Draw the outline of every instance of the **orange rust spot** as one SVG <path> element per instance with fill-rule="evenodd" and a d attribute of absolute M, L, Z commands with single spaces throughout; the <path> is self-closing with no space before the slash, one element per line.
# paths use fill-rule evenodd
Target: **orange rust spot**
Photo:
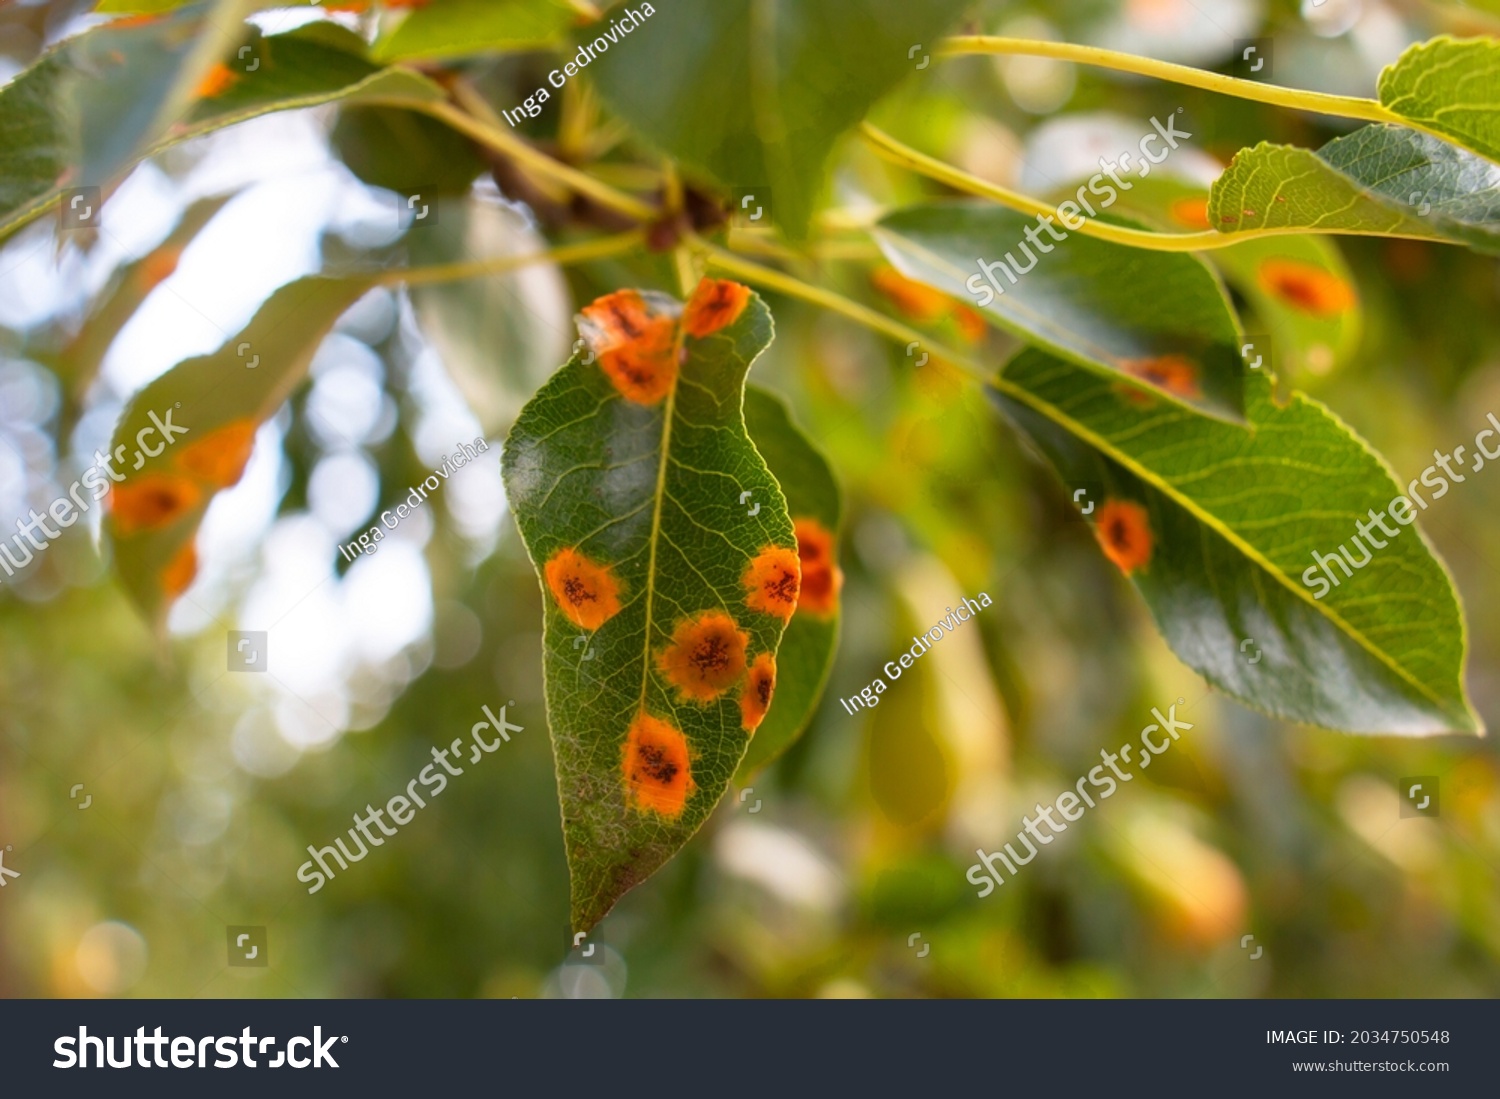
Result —
<path fill-rule="evenodd" d="M 175 272 L 181 255 L 181 249 L 168 247 L 163 247 L 150 253 L 142 259 L 136 275 L 137 281 L 141 290 L 149 292 Z"/>
<path fill-rule="evenodd" d="M 1149 392 L 1133 385 L 1118 382 L 1110 386 L 1113 392 L 1126 401 L 1139 407 L 1146 408 L 1154 407 L 1157 403 L 1156 398 Z"/>
<path fill-rule="evenodd" d="M 608 378 L 618 391 L 629 400 L 646 405 L 656 404 L 674 387 L 678 369 L 678 346 L 676 317 L 652 306 L 636 290 L 622 290 L 601 297 L 582 310 L 580 328 Z"/>
<path fill-rule="evenodd" d="M 1174 201 L 1170 204 L 1169 211 L 1171 218 L 1179 224 L 1189 228 L 1204 230 L 1212 228 L 1208 213 L 1208 199 L 1204 197 L 1186 197 Z"/>
<path fill-rule="evenodd" d="M 798 608 L 818 617 L 828 617 L 836 612 L 838 595 L 841 588 L 843 576 L 837 564 L 833 535 L 814 518 L 804 517 L 794 520 L 802 578 Z"/>
<path fill-rule="evenodd" d="M 750 667 L 745 686 L 740 697 L 740 704 L 743 728 L 753 734 L 765 717 L 771 703 L 774 691 L 776 671 L 775 657 L 768 652 L 757 656 Z"/>
<path fill-rule="evenodd" d="M 159 21 L 165 17 L 165 12 L 154 13 L 146 12 L 121 17 L 111 21 L 107 25 L 109 29 L 122 29 L 146 25 Z"/>
<path fill-rule="evenodd" d="M 213 98 L 225 93 L 238 79 L 238 75 L 226 65 L 222 63 L 215 63 L 205 74 L 195 89 L 196 96 L 200 98 Z"/>
<path fill-rule="evenodd" d="M 871 280 L 876 289 L 889 299 L 895 306 L 914 320 L 930 323 L 941 319 L 951 311 L 953 303 L 946 295 L 924 284 L 908 278 L 891 266 L 887 265 L 878 268 L 871 274 Z"/>
<path fill-rule="evenodd" d="M 545 581 L 565 617 L 581 628 L 594 631 L 620 611 L 619 597 L 621 586 L 610 566 L 596 563 L 572 548 L 566 547 L 555 552 L 544 566 Z"/>
<path fill-rule="evenodd" d="M 696 338 L 703 338 L 735 322 L 743 312 L 749 300 L 751 291 L 747 286 L 731 281 L 703 278 L 696 287 L 687 305 L 683 318 L 683 325 L 687 333 Z"/>
<path fill-rule="evenodd" d="M 182 477 L 160 474 L 149 474 L 115 485 L 111 490 L 109 500 L 117 532 L 122 535 L 159 528 L 175 521 L 197 504 L 201 497 L 200 489 L 191 481 Z"/>
<path fill-rule="evenodd" d="M 253 448 L 256 425 L 251 419 L 239 419 L 223 425 L 178 452 L 174 460 L 178 468 L 219 488 L 228 487 L 238 482 L 243 473 Z"/>
<path fill-rule="evenodd" d="M 785 621 L 790 620 L 797 607 L 801 573 L 797 551 L 777 546 L 765 546 L 750 563 L 742 579 L 743 584 L 749 590 L 745 601 L 752 609 L 778 617 Z"/>
<path fill-rule="evenodd" d="M 696 786 L 691 775 L 689 747 L 683 733 L 668 722 L 651 716 L 642 711 L 634 719 L 629 729 L 622 754 L 622 767 L 627 803 L 640 811 L 650 811 L 669 818 L 679 818 Z"/>
<path fill-rule="evenodd" d="M 160 578 L 164 593 L 170 600 L 178 597 L 190 587 L 198 572 L 198 561 L 194 545 L 190 540 L 163 570 Z"/>
<path fill-rule="evenodd" d="M 679 690 L 684 698 L 699 702 L 711 702 L 730 688 L 745 671 L 748 636 L 730 616 L 720 611 L 708 611 L 679 622 L 674 629 L 671 642 L 656 657 L 658 667 L 669 682 Z"/>
<path fill-rule="evenodd" d="M 1315 265 L 1289 259 L 1269 259 L 1262 264 L 1258 274 L 1258 281 L 1266 292 L 1297 309 L 1321 317 L 1333 317 L 1348 310 L 1356 304 L 1357 299 L 1353 289 L 1345 280 Z"/>
<path fill-rule="evenodd" d="M 986 322 L 981 314 L 969 306 L 958 304 L 954 306 L 953 316 L 961 337 L 968 343 L 975 343 L 982 339 L 986 332 Z"/>
<path fill-rule="evenodd" d="M 1106 556 L 1128 575 L 1148 563 L 1152 555 L 1154 540 L 1147 510 L 1137 502 L 1112 498 L 1105 501 L 1099 510 L 1095 531 L 1097 537 Z"/>
<path fill-rule="evenodd" d="M 1121 366 L 1129 374 L 1174 395 L 1185 398 L 1198 398 L 1201 394 L 1198 385 L 1198 366 L 1182 355 L 1169 354 L 1146 359 L 1123 360 Z"/>

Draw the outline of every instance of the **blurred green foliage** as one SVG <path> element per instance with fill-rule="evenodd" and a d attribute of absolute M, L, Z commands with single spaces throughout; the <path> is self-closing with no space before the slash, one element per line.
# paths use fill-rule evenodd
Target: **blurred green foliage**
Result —
<path fill-rule="evenodd" d="M 509 514 L 479 555 L 441 501 L 425 551 L 435 612 L 429 636 L 349 688 L 375 722 L 297 754 L 281 736 L 261 677 L 225 672 L 225 630 L 242 627 L 231 611 L 159 648 L 80 529 L 56 542 L 26 584 L 0 583 L 0 841 L 16 877 L 0 895 L 0 994 L 11 996 L 1500 996 L 1500 763 L 1492 740 L 1358 738 L 1278 724 L 1214 696 L 1163 647 L 1142 605 L 1070 511 L 1051 477 L 968 385 L 804 304 L 769 295 L 778 335 L 751 378 L 782 393 L 833 462 L 846 490 L 844 639 L 818 719 L 742 800 L 730 796 L 684 853 L 620 904 L 601 927 L 605 966 L 566 965 L 568 884 L 541 692 L 540 594 Z M 1494 260 L 1435 243 L 1340 239 L 1366 312 L 1363 342 L 1346 368 L 1294 377 L 1385 454 L 1404 481 L 1500 412 L 1500 280 Z M 976 845 L 995 850 L 1037 801 L 1048 802 L 1179 695 L 1195 727 L 1165 756 L 984 901 L 963 879 Z M 1486 724 L 1500 722 L 1500 477 L 1475 476 L 1421 519 L 1451 569 L 1470 621 L 1469 689 Z M 990 60 L 969 57 L 883 101 L 876 118 L 893 129 L 922 125 L 932 148 L 956 162 L 1012 157 L 1037 119 L 1016 107 Z M 356 813 L 401 791 L 441 746 L 507 701 L 524 732 L 462 777 L 382 847 L 310 896 L 295 876 L 309 846 L 330 844 Z M 1102 109 L 1137 119 L 1180 106 L 1211 121 L 1206 147 L 1221 154 L 1262 139 L 1318 145 L 1332 133 L 1307 117 L 1081 70 L 1060 112 Z M 379 470 L 381 509 L 430 471 L 412 440 L 412 354 L 398 332 L 366 334 L 400 423 L 368 451 Z M 876 708 L 850 716 L 841 705 L 959 598 L 985 590 L 996 604 L 895 683 Z M 278 510 L 284 520 L 304 512 L 322 443 L 306 426 L 306 392 L 294 399 Z M 1283 83 L 1319 87 L 1317 49 L 1349 50 L 1346 39 L 1314 40 L 1286 3 L 1270 5 Z M 665 260 L 655 258 L 590 264 L 565 272 L 574 305 L 622 285 L 674 288 Z M 836 183 L 892 200 L 920 197 L 861 148 L 839 147 Z M 19 62 L 34 53 L 57 4 L 5 12 L 0 45 Z M 226 926 L 267 926 L 270 966 L 228 966 Z M 1440 817 L 1401 817 L 1397 782 L 1410 775 L 1440 778 Z M 1034 5 L 1062 36 L 1079 41 L 1112 5 Z M 830 261 L 817 274 L 827 284 L 883 308 L 865 263 Z M 25 427 L 65 454 L 77 395 L 69 391 Z M 491 76 L 506 103 L 533 85 L 503 62 Z M 1023 8 L 991 2 L 976 21 L 995 30 Z M 1414 38 L 1471 17 L 1439 10 Z M 0 331 L 5 357 L 16 355 L 25 333 Z M 0 295 L 10 260 L 28 237 L 0 252 Z M 1254 961 L 1240 940 L 1251 933 L 1266 952 Z"/>

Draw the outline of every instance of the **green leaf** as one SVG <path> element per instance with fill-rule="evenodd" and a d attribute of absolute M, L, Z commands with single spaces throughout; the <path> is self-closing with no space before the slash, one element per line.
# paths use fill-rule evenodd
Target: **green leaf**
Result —
<path fill-rule="evenodd" d="M 109 347 L 149 294 L 175 269 L 178 256 L 229 200 L 228 194 L 198 200 L 185 210 L 177 225 L 161 244 L 139 259 L 124 265 L 97 298 L 90 312 L 74 336 L 50 361 L 62 380 L 80 396 L 95 377 Z"/>
<path fill-rule="evenodd" d="M 330 139 L 340 158 L 362 182 L 406 195 L 420 195 L 430 199 L 438 195 L 463 195 L 485 168 L 485 162 L 468 139 L 444 123 L 416 111 L 384 107 L 348 107 L 340 112 Z"/>
<path fill-rule="evenodd" d="M 124 27 L 106 24 L 58 44 L 0 91 L 0 237 L 43 212 L 69 187 L 111 188 L 117 178 L 187 107 L 194 89 L 205 73 L 243 33 L 241 18 L 249 5 L 243 0 L 221 0 L 213 6 L 199 5 L 145 25 Z"/>
<path fill-rule="evenodd" d="M 1355 281 L 1336 244 L 1328 237 L 1310 234 L 1252 238 L 1231 246 L 1212 250 L 1204 255 L 1251 304 L 1256 318 L 1251 334 L 1270 336 L 1273 348 L 1255 348 L 1249 356 L 1262 356 L 1274 349 L 1274 367 L 1325 374 L 1344 364 L 1358 347 L 1364 317 L 1355 288 Z M 1173 231 L 1200 230 L 1206 227 L 1208 192 L 1192 183 L 1155 176 L 1137 180 L 1117 208 L 1140 216 L 1157 227 Z"/>
<path fill-rule="evenodd" d="M 279 408 L 304 377 L 316 349 L 341 314 L 373 286 L 374 276 L 341 278 L 307 277 L 281 287 L 267 300 L 244 330 L 214 353 L 185 360 L 145 387 L 129 404 L 111 443 L 114 471 L 125 478 L 113 487 L 106 525 L 114 546 L 116 567 L 133 601 L 159 629 L 171 605 L 197 572 L 193 541 L 213 495 L 237 482 L 249 457 L 256 428 Z M 168 446 L 163 434 L 174 435 Z"/>
<path fill-rule="evenodd" d="M 146 25 L 121 27 L 107 23 L 67 43 L 67 67 L 57 85 L 56 114 L 73 137 L 78 171 L 73 185 L 108 186 L 153 141 L 191 108 L 198 86 L 213 65 L 217 65 L 247 33 L 242 21 L 254 6 L 247 0 L 219 0 L 191 6 Z"/>
<path fill-rule="evenodd" d="M 1103 380 L 1039 351 L 1027 350 L 1005 367 L 996 397 L 1057 468 L 1070 494 L 1082 491 L 1105 552 L 1127 569 L 1173 651 L 1214 686 L 1247 704 L 1284 719 L 1353 732 L 1411 735 L 1480 731 L 1462 685 L 1466 630 L 1449 577 L 1417 529 L 1386 520 L 1399 533 L 1385 539 L 1368 515 L 1387 508 L 1403 492 L 1382 460 L 1319 403 L 1297 393 L 1284 408 L 1273 403 L 1270 381 L 1256 372 L 1247 383 L 1248 430 L 1163 405 L 1144 410 L 1112 390 Z M 1348 577 L 1331 564 L 1338 587 L 1322 579 L 1312 555 L 1336 555 L 1345 544 L 1356 561 L 1364 544 L 1352 541 L 1362 520 L 1386 544 Z"/>
<path fill-rule="evenodd" d="M 1314 151 L 1265 143 L 1240 151 L 1212 188 L 1209 209 L 1210 223 L 1221 232 L 1311 229 L 1353 234 L 1400 236 L 1465 243 L 1485 251 L 1500 251 L 1500 166 L 1431 136 L 1394 125 L 1377 124 L 1361 128 Z"/>
<path fill-rule="evenodd" d="M 577 17 L 577 13 L 551 0 L 447 0 L 410 11 L 388 35 L 383 35 L 374 45 L 372 55 L 383 61 L 449 59 L 482 53 L 539 49 L 559 42 Z"/>
<path fill-rule="evenodd" d="M 674 302 L 660 294 L 621 291 L 596 301 L 581 318 L 591 349 L 572 358 L 525 407 L 506 443 L 503 468 L 507 493 L 532 562 L 543 579 L 545 692 L 561 798 L 575 931 L 590 929 L 624 893 L 658 869 L 696 832 L 723 794 L 750 742 L 745 706 L 759 694 L 749 680 L 780 645 L 785 619 L 758 607 L 793 609 L 795 578 L 762 592 L 761 580 L 795 577 L 795 542 L 784 496 L 746 431 L 741 409 L 747 369 L 773 338 L 770 312 L 759 298 L 737 287 L 743 307 L 731 324 L 701 339 L 681 334 Z"/>
<path fill-rule="evenodd" d="M 0 91 L 0 237 L 40 215 L 57 202 L 64 188 L 84 184 L 104 186 L 107 180 L 80 178 L 81 137 L 101 124 L 86 124 L 92 107 L 153 76 L 165 84 L 167 75 L 150 68 L 160 49 L 149 44 L 189 16 L 185 15 L 138 27 L 110 30 L 108 26 L 89 31 L 49 52 Z M 222 90 L 193 104 L 185 120 L 160 133 L 143 131 L 108 146 L 114 150 L 128 149 L 125 161 L 110 166 L 94 155 L 91 170 L 123 171 L 131 162 L 187 139 L 270 112 L 333 102 L 398 104 L 442 101 L 447 96 L 437 84 L 415 73 L 399 69 L 381 70 L 359 55 L 364 45 L 355 35 L 327 24 L 313 24 L 289 33 L 264 38 L 250 32 L 230 71 L 234 79 Z M 98 56 L 105 43 L 140 35 L 145 45 L 120 52 L 127 68 L 103 81 L 81 81 L 74 55 Z M 85 118 L 65 106 L 78 101 Z"/>
<path fill-rule="evenodd" d="M 674 6 L 644 17 L 640 25 L 611 44 L 586 68 L 612 107 L 640 133 L 684 163 L 712 175 L 727 187 L 770 194 L 769 214 L 795 238 L 804 236 L 823 181 L 824 165 L 837 137 L 864 117 L 871 105 L 920 64 L 909 52 L 931 50 L 940 34 L 968 7 L 966 0 L 715 0 L 688 13 Z M 616 22 L 625 23 L 628 10 L 644 13 L 652 5 L 630 1 L 617 10 Z M 578 37 L 599 31 L 598 23 Z"/>
<path fill-rule="evenodd" d="M 1379 75 L 1378 98 L 1391 111 L 1424 126 L 1493 161 L 1500 161 L 1500 43 L 1490 37 L 1461 39 L 1445 36 L 1411 46 Z"/>
<path fill-rule="evenodd" d="M 1057 243 L 1038 229 L 1035 219 L 991 204 L 964 201 L 927 204 L 897 210 L 879 221 L 874 235 L 888 258 L 905 275 L 979 307 L 1016 336 L 1076 363 L 1139 384 L 1215 414 L 1237 418 L 1243 414 L 1243 367 L 1237 325 L 1219 281 L 1202 261 L 1188 254 L 1145 251 L 1074 234 Z M 1013 282 L 997 267 L 990 282 L 980 268 L 981 261 L 1019 272 Z M 1028 227 L 1039 244 L 1027 243 Z"/>
<path fill-rule="evenodd" d="M 783 491 L 800 541 L 808 537 L 803 558 L 803 590 L 799 608 L 787 628 L 777 655 L 777 683 L 771 708 L 753 737 L 735 778 L 741 786 L 794 743 L 811 720 L 823 695 L 837 647 L 841 617 L 836 556 L 841 520 L 841 494 L 830 465 L 792 420 L 785 402 L 768 392 L 751 385 L 746 390 L 744 413 L 749 434 Z"/>
<path fill-rule="evenodd" d="M 515 271 L 446 283 L 412 285 L 410 292 L 417 320 L 488 436 L 507 430 L 525 403 L 555 370 L 556 363 L 567 353 L 572 334 L 570 297 L 565 280 L 556 266 L 536 264 Z M 411 230 L 405 239 L 412 264 L 421 266 L 440 265 L 475 259 L 541 253 L 548 245 L 519 213 L 500 202 L 476 196 L 466 199 L 437 199 L 434 224 Z"/>
<path fill-rule="evenodd" d="M 93 10 L 100 14 L 157 14 L 176 10 L 191 4 L 195 0 L 100 0 Z M 261 0 L 251 5 L 252 10 L 263 10 L 309 6 L 318 6 L 319 0 Z"/>

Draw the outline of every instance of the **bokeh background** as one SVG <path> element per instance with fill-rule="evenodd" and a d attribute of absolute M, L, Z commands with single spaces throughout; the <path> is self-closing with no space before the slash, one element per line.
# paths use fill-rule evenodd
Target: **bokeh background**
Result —
<path fill-rule="evenodd" d="M 0 894 L 0 993 L 9 996 L 1500 996 L 1500 764 L 1492 738 L 1363 739 L 1276 723 L 1215 695 L 1164 647 L 1139 600 L 1098 551 L 1056 484 L 976 392 L 836 317 L 772 295 L 778 338 L 753 375 L 784 394 L 837 469 L 846 493 L 844 632 L 826 700 L 800 744 L 720 811 L 667 869 L 626 897 L 599 930 L 603 965 L 566 964 L 567 878 L 541 691 L 539 590 L 503 500 L 497 447 L 521 402 L 565 358 L 577 307 L 619 285 L 676 289 L 667 263 L 648 256 L 367 297 L 321 346 L 308 383 L 261 432 L 246 478 L 214 503 L 198 545 L 203 566 L 160 643 L 127 602 L 95 529 L 72 528 L 21 577 L 0 582 L 0 844 L 14 877 Z M 502 204 L 490 166 L 463 141 L 377 112 L 274 115 L 177 148 L 138 168 L 111 198 L 99 233 L 60 235 L 49 217 L 0 245 L 0 525 L 65 493 L 136 390 L 183 358 L 221 346 L 274 288 L 304 273 L 373 258 L 424 261 L 532 249 L 547 217 Z M 1052 62 L 971 58 L 940 63 L 881 103 L 880 124 L 981 175 L 1039 192 L 1091 173 L 1098 155 L 1180 105 L 1198 130 L 1163 168 L 1204 183 L 1237 148 L 1264 138 L 1316 146 L 1339 131 L 1329 121 Z M 1323 400 L 1389 459 L 1403 482 L 1500 415 L 1500 270 L 1495 260 L 1437 244 L 1342 239 L 1363 317 L 1352 355 L 1317 357 L 1282 378 Z M 1494 33 L 1484 6 L 1345 0 L 1305 5 L 1245 0 L 977 4 L 974 30 L 1085 41 L 1228 71 L 1235 39 L 1271 35 L 1277 83 L 1369 95 L 1380 67 L 1432 33 Z M 1481 472 L 1431 507 L 1420 522 L 1451 568 L 1470 626 L 1469 689 L 1487 725 L 1500 724 L 1500 473 Z M 984 901 L 963 877 L 977 846 L 996 850 L 1037 801 L 1048 802 L 1180 696 L 1192 732 Z M 460 778 L 382 847 L 309 897 L 296 869 L 364 809 L 397 793 L 448 742 L 503 703 L 524 732 Z M 0 4 L 0 82 L 92 18 L 83 3 Z M 491 455 L 452 478 L 371 555 L 350 563 L 338 552 L 459 446 L 485 436 Z M 840 707 L 965 594 L 995 604 L 922 660 L 868 711 Z M 851 210 L 922 194 L 850 140 L 837 151 L 830 201 Z M 470 66 L 496 104 L 513 104 L 538 85 L 550 62 L 521 56 Z M 889 311 L 859 246 L 800 272 Z M 408 233 L 394 193 L 413 181 L 445 194 L 437 228 Z M 655 164 L 603 118 L 608 174 L 626 186 Z M 267 631 L 269 673 L 227 671 L 228 631 Z M 1440 816 L 1402 818 L 1397 784 L 1408 775 L 1440 779 Z M 227 927 L 265 927 L 269 966 L 229 966 Z M 532 138 L 565 146 L 579 135 L 557 132 L 557 110 L 528 123 Z M 257 17 L 270 32 L 319 15 L 307 10 Z"/>

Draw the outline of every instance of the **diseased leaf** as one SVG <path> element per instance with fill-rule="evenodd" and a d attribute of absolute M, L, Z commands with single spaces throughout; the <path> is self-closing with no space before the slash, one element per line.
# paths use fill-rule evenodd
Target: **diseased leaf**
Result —
<path fill-rule="evenodd" d="M 1315 151 L 1265 143 L 1240 151 L 1210 191 L 1209 218 L 1220 232 L 1306 228 L 1339 233 L 1400 236 L 1465 243 L 1484 251 L 1500 251 L 1500 166 L 1431 136 L 1398 126 L 1380 124 L 1363 127 Z"/>
<path fill-rule="evenodd" d="M 1252 334 L 1270 336 L 1273 348 L 1252 348 L 1246 363 L 1260 370 L 1270 365 L 1325 374 L 1343 364 L 1357 349 L 1364 321 L 1356 283 L 1336 244 L 1330 238 L 1311 234 L 1246 239 L 1241 243 L 1203 254 L 1250 303 L 1256 316 Z M 1208 192 L 1187 182 L 1155 176 L 1134 181 L 1133 189 L 1123 198 L 1119 206 L 1168 231 L 1200 231 L 1208 228 Z"/>
<path fill-rule="evenodd" d="M 251 6 L 244 0 L 219 0 L 214 5 L 203 4 L 139 25 L 106 24 L 56 45 L 0 91 L 0 236 L 47 210 L 65 188 L 96 187 L 105 190 L 183 113 L 204 75 L 244 32 L 240 19 Z"/>
<path fill-rule="evenodd" d="M 503 462 L 507 494 L 543 589 L 545 693 L 559 782 L 575 930 L 589 930 L 627 890 L 643 881 L 684 845 L 711 812 L 733 776 L 774 688 L 777 649 L 797 599 L 797 563 L 793 527 L 782 492 L 746 432 L 741 409 L 746 372 L 773 337 L 769 309 L 737 283 L 703 281 L 685 311 L 664 294 L 624 290 L 597 300 L 579 318 L 590 350 L 571 359 L 528 403 L 508 438 Z"/>
<path fill-rule="evenodd" d="M 947 202 L 908 207 L 891 213 L 879 222 L 874 235 L 888 258 L 906 275 L 979 307 L 1006 329 L 1071 361 L 1154 389 L 1173 399 L 1235 419 L 1243 414 L 1243 366 L 1236 323 L 1220 283 L 1202 260 L 1188 254 L 1145 251 L 1071 233 L 1058 241 L 1039 229 L 1034 218 L 986 203 Z M 991 268 L 991 279 L 982 272 L 980 263 L 1004 265 Z"/>
<path fill-rule="evenodd" d="M 447 283 L 411 286 L 410 293 L 421 329 L 431 342 L 488 436 L 507 430 L 524 404 L 551 375 L 557 362 L 566 355 L 572 338 L 571 301 L 565 280 L 556 266 L 536 264 L 517 271 Z M 542 252 L 547 245 L 515 210 L 497 200 L 477 195 L 462 199 L 440 199 L 435 202 L 435 223 L 410 231 L 406 239 L 411 262 L 419 267 Z"/>
<path fill-rule="evenodd" d="M 966 0 L 839 0 L 719 0 L 692 8 L 663 4 L 660 11 L 632 0 L 616 10 L 619 23 L 629 10 L 654 12 L 588 64 L 587 70 L 613 108 L 640 133 L 688 165 L 713 175 L 727 187 L 770 194 L 768 213 L 794 237 L 803 237 L 822 184 L 825 162 L 837 137 L 864 117 L 871 105 L 919 64 L 910 54 L 914 48 L 931 49 L 939 35 L 968 7 Z M 580 33 L 580 41 L 599 31 L 597 24 Z"/>
<path fill-rule="evenodd" d="M 1026 350 L 1003 368 L 1004 393 L 993 394 L 1055 465 L 1070 493 L 1084 490 L 1101 547 L 1133 580 L 1174 652 L 1215 686 L 1246 704 L 1285 719 L 1353 732 L 1411 735 L 1480 731 L 1462 684 L 1466 632 L 1450 579 L 1419 531 L 1387 518 L 1398 534 L 1386 539 L 1372 523 L 1403 491 L 1379 457 L 1317 402 L 1296 393 L 1285 408 L 1272 403 L 1270 381 L 1256 372 L 1247 381 L 1248 430 L 1162 404 L 1140 407 L 1096 376 L 1039 351 Z M 1365 544 L 1352 541 L 1362 521 L 1384 543 L 1360 569 L 1329 566 L 1339 585 L 1325 581 L 1312 555 L 1338 555 L 1345 544 L 1356 563 Z"/>
<path fill-rule="evenodd" d="M 383 61 L 448 59 L 484 53 L 536 49 L 559 42 L 578 15 L 554 0 L 445 0 L 410 11 L 393 30 L 376 41 L 371 55 Z"/>
<path fill-rule="evenodd" d="M 795 531 L 802 574 L 798 607 L 777 651 L 777 680 L 773 705 L 752 738 L 735 780 L 742 785 L 794 743 L 809 723 L 821 700 L 837 647 L 841 616 L 839 596 L 842 578 L 837 559 L 842 506 L 839 488 L 831 467 L 792 420 L 782 399 L 753 385 L 746 389 L 744 412 L 749 434 L 786 496 Z"/>
<path fill-rule="evenodd" d="M 176 10 L 190 5 L 195 0 L 100 0 L 93 10 L 100 14 L 157 14 Z M 318 0 L 260 0 L 250 6 L 252 10 L 266 10 L 270 9 L 318 6 Z"/>
<path fill-rule="evenodd" d="M 67 65 L 57 85 L 55 111 L 77 143 L 72 145 L 78 170 L 72 184 L 108 187 L 147 145 L 188 111 L 204 85 L 215 82 L 222 60 L 247 33 L 242 20 L 254 7 L 250 0 L 217 0 L 213 3 L 197 4 L 144 25 L 106 24 L 66 44 Z"/>
<path fill-rule="evenodd" d="M 159 629 L 172 603 L 191 583 L 198 569 L 193 541 L 210 502 L 218 492 L 237 483 L 250 456 L 256 429 L 285 402 L 304 376 L 318 346 L 340 315 L 374 285 L 372 277 L 307 277 L 281 287 L 267 300 L 244 330 L 214 353 L 185 360 L 145 387 L 129 404 L 111 442 L 114 472 L 124 477 L 111 488 L 106 525 L 114 545 L 115 565 L 131 598 Z"/>
<path fill-rule="evenodd" d="M 57 354 L 49 357 L 49 363 L 75 393 L 81 394 L 94 379 L 109 347 L 149 294 L 175 271 L 180 254 L 227 202 L 231 196 L 221 195 L 199 200 L 187 208 L 176 226 L 161 244 L 139 259 L 123 266 L 96 300 L 91 311 L 77 332 Z"/>
<path fill-rule="evenodd" d="M 394 105 L 439 101 L 447 97 L 438 85 L 417 73 L 398 69 L 381 70 L 359 55 L 364 43 L 351 33 L 327 24 L 312 24 L 286 34 L 264 37 L 248 30 L 233 67 L 225 66 L 197 88 L 203 93 L 184 119 L 162 132 L 139 132 L 130 143 L 113 142 L 109 148 L 128 148 L 128 155 L 118 164 L 105 164 L 92 152 L 92 171 L 121 172 L 136 160 L 190 138 L 273 111 L 318 105 L 336 100 Z M 185 13 L 141 26 L 111 30 L 106 25 L 71 39 L 49 52 L 0 91 L 0 237 L 53 207 L 66 187 L 103 185 L 109 181 L 81 177 L 81 135 L 92 130 L 62 106 L 71 102 L 69 87 L 80 79 L 73 57 L 78 50 L 94 54 L 107 41 L 95 37 L 165 35 L 191 14 Z M 114 72 L 111 80 L 149 78 L 151 59 L 139 51 L 121 51 L 128 72 Z M 113 83 L 97 82 L 100 87 L 89 94 L 101 101 L 120 94 Z M 139 73 L 130 65 L 148 66 Z"/>
<path fill-rule="evenodd" d="M 1457 39 L 1445 36 L 1411 46 L 1381 73 L 1378 84 L 1378 99 L 1390 110 L 1442 134 L 1466 148 L 1493 161 L 1500 161 L 1500 43 L 1493 38 Z"/>

